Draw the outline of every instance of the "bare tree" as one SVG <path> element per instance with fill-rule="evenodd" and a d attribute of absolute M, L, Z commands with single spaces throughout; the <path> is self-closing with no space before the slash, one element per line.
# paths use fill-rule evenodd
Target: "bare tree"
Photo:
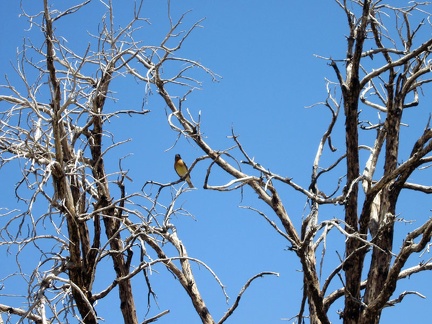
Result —
<path fill-rule="evenodd" d="M 34 15 L 23 12 L 33 28 L 38 28 L 43 35 L 43 44 L 26 43 L 20 53 L 16 71 L 24 86 L 23 91 L 11 83 L 4 84 L 0 100 L 9 107 L 1 115 L 1 166 L 19 160 L 22 164 L 22 178 L 17 184 L 16 197 L 29 206 L 24 212 L 10 211 L 1 216 L 9 219 L 1 231 L 2 245 L 22 250 L 35 245 L 41 254 L 41 262 L 31 274 L 22 274 L 22 279 L 28 282 L 27 308 L 1 304 L 0 311 L 13 315 L 39 323 L 79 321 L 86 323 L 97 323 L 99 318 L 96 307 L 97 302 L 118 290 L 119 306 L 125 323 L 138 323 L 135 301 L 131 280 L 141 273 L 148 290 L 148 306 L 154 293 L 148 272 L 156 264 L 161 263 L 179 282 L 189 296 L 196 311 L 203 323 L 215 323 L 200 293 L 191 268 L 191 263 L 198 263 L 210 272 L 223 289 L 222 284 L 214 272 L 204 262 L 188 256 L 187 250 L 179 238 L 170 217 L 183 209 L 175 207 L 176 201 L 183 191 L 175 191 L 168 204 L 160 202 L 159 195 L 164 190 L 170 190 L 172 183 L 156 184 L 159 188 L 153 197 L 144 191 L 127 195 L 125 181 L 129 180 L 128 172 L 122 169 L 122 157 L 118 161 L 118 170 L 109 172 L 105 166 L 107 154 L 123 143 L 116 141 L 105 125 L 115 117 L 148 114 L 145 108 L 109 111 L 106 103 L 116 100 L 110 86 L 117 77 L 129 76 L 149 86 L 157 84 L 162 88 L 169 84 L 178 85 L 189 90 L 197 81 L 184 75 L 191 68 L 202 69 L 213 77 L 213 73 L 193 60 L 179 58 L 174 55 L 198 23 L 194 24 L 183 34 L 177 29 L 185 16 L 176 21 L 170 20 L 170 28 L 158 46 L 143 45 L 134 39 L 134 33 L 148 22 L 140 16 L 144 1 L 136 1 L 133 18 L 123 27 L 115 29 L 113 3 L 99 3 L 107 8 L 93 42 L 81 53 L 68 47 L 62 36 L 55 33 L 56 25 L 70 15 L 76 15 L 92 3 L 88 0 L 64 10 L 53 9 L 47 0 L 41 2 L 43 10 Z M 115 276 L 102 290 L 95 290 L 94 286 L 107 258 L 111 260 Z M 180 62 L 184 67 L 168 80 L 161 80 L 161 68 L 169 62 Z M 47 210 L 41 216 L 36 206 L 39 199 L 43 200 Z M 166 314 L 166 310 L 145 320 L 151 322 Z M 113 191 L 120 192 L 120 198 L 115 199 Z M 226 319 L 237 306 L 227 311 Z M 46 227 L 50 228 L 52 234 L 45 234 Z M 169 251 L 173 248 L 178 252 L 175 256 Z M 260 273 L 258 277 L 274 273 Z"/>
<path fill-rule="evenodd" d="M 148 113 L 146 109 L 108 110 L 107 102 L 116 99 L 111 84 L 120 76 L 131 77 L 145 85 L 148 93 L 157 92 L 167 106 L 167 122 L 173 132 L 194 142 L 204 153 L 189 166 L 191 172 L 198 163 L 206 164 L 207 170 L 203 187 L 207 190 L 225 191 L 242 190 L 247 186 L 270 208 L 272 215 L 252 206 L 247 207 L 265 219 L 278 235 L 283 237 L 301 264 L 304 288 L 297 317 L 298 324 L 308 317 L 311 323 L 330 323 L 329 310 L 337 300 L 344 300 L 344 308 L 340 315 L 344 323 L 379 323 L 382 310 L 401 302 L 408 293 L 422 297 L 421 292 L 411 291 L 394 296 L 397 283 L 401 279 L 432 268 L 429 261 L 406 267 L 409 257 L 428 249 L 432 230 L 432 220 L 427 218 L 418 228 L 406 234 L 401 248 L 394 246 L 393 232 L 399 220 L 397 206 L 403 191 L 412 190 L 425 194 L 432 193 L 431 185 L 409 182 L 410 177 L 426 168 L 432 160 L 432 130 L 428 119 L 424 120 L 424 131 L 412 144 L 407 156 L 401 149 L 400 140 L 403 112 L 418 106 L 421 93 L 429 92 L 431 48 L 429 3 L 411 2 L 400 8 L 380 1 L 336 1 L 347 20 L 347 50 L 344 58 L 324 58 L 336 74 L 336 82 L 327 81 L 327 99 L 321 103 L 330 113 L 329 124 L 319 143 L 313 164 L 310 183 L 303 185 L 253 160 L 233 129 L 231 136 L 233 146 L 226 149 L 214 148 L 207 143 L 201 128 L 201 117 L 182 107 L 186 99 L 200 83 L 189 72 L 199 69 L 214 79 L 218 76 L 195 60 L 177 55 L 199 21 L 183 32 L 179 28 L 185 16 L 176 21 L 169 16 L 170 28 L 158 46 L 143 45 L 134 35 L 146 21 L 141 17 L 142 1 L 136 3 L 134 16 L 123 28 L 115 29 L 113 4 L 109 2 L 94 43 L 81 54 L 70 48 L 55 31 L 56 24 L 69 15 L 76 15 L 92 2 L 88 0 L 62 11 L 55 10 L 44 0 L 43 11 L 34 16 L 26 14 L 30 22 L 43 33 L 43 46 L 26 42 L 15 70 L 25 86 L 21 92 L 11 83 L 5 83 L 0 99 L 9 108 L 1 114 L 0 156 L 1 166 L 21 160 L 22 178 L 17 186 L 16 197 L 29 205 L 24 212 L 9 211 L 2 216 L 9 220 L 1 230 L 2 244 L 22 250 L 43 240 L 40 264 L 30 276 L 26 308 L 0 304 L 0 311 L 41 323 L 52 321 L 68 322 L 74 317 L 85 323 L 98 323 L 97 302 L 118 290 L 119 305 L 125 323 L 139 323 L 131 279 L 142 273 L 148 292 L 148 303 L 154 293 L 148 273 L 155 264 L 163 264 L 187 293 L 197 314 L 203 323 L 217 322 L 207 308 L 192 271 L 191 264 L 198 263 L 208 270 L 220 286 L 224 288 L 216 273 L 203 261 L 189 256 L 172 220 L 172 215 L 187 212 L 175 204 L 183 192 L 172 189 L 173 184 L 148 180 L 139 193 L 127 194 L 126 183 L 129 178 L 119 157 L 117 170 L 106 169 L 106 156 L 123 142 L 116 142 L 106 126 L 111 119 L 124 115 L 137 118 Z M 303 195 L 308 207 L 307 215 L 297 229 L 281 197 L 281 190 L 293 189 Z M 345 237 L 344 253 L 338 261 L 322 256 L 319 263 L 318 252 L 330 234 Z M 115 272 L 114 279 L 101 290 L 95 290 L 94 284 L 106 259 L 110 260 Z M 237 299 L 218 322 L 222 323 L 235 311 L 244 292 L 255 278 L 276 273 L 262 272 L 247 280 Z M 323 206 L 344 206 L 344 216 L 323 220 L 319 213 Z M 343 151 L 332 146 L 339 121 L 344 121 L 345 146 Z M 232 178 L 225 184 L 213 184 L 212 175 L 217 168 Z M 42 215 L 35 212 L 36 199 L 43 199 L 48 208 Z M 329 191 L 321 188 L 324 177 L 334 179 L 334 188 Z M 325 279 L 320 278 L 324 262 L 331 270 Z M 148 323 L 166 314 L 168 310 L 154 315 L 143 322 Z M 44 226 L 50 226 L 58 235 L 43 233 Z M 334 160 L 329 166 L 321 162 L 323 155 Z M 340 288 L 329 292 L 336 279 L 340 279 Z M 169 203 L 163 198 L 166 192 L 171 192 Z M 30 79 L 29 69 L 36 74 L 35 80 Z M 360 158 L 364 152 L 366 162 L 362 164 Z M 120 198 L 115 199 L 114 191 L 120 192 Z M 177 70 L 167 68 L 173 62 Z"/>
<path fill-rule="evenodd" d="M 236 189 L 246 185 L 251 187 L 262 201 L 268 204 L 280 221 L 282 229 L 260 211 L 276 230 L 287 239 L 301 262 L 304 279 L 304 302 L 308 302 L 310 323 L 329 323 L 327 312 L 334 301 L 341 297 L 345 297 L 345 308 L 340 315 L 346 323 L 378 323 L 383 308 L 401 302 L 406 293 L 392 300 L 398 280 L 417 272 L 431 269 L 432 264 L 428 262 L 404 269 L 404 265 L 410 256 L 427 248 L 431 237 L 432 224 L 430 219 L 414 231 L 407 234 L 401 249 L 396 252 L 393 247 L 393 233 L 397 218 L 396 206 L 402 190 L 416 190 L 427 194 L 431 192 L 431 186 L 407 182 L 409 177 L 431 161 L 429 154 L 432 149 L 430 121 L 424 120 L 425 131 L 412 145 L 411 153 L 404 157 L 399 156 L 400 130 L 404 110 L 418 105 L 420 92 L 429 83 L 431 38 L 422 38 L 422 28 L 430 29 L 430 25 L 425 23 L 431 17 L 427 11 L 427 3 L 410 3 L 403 7 L 398 7 L 378 1 L 336 1 L 347 17 L 348 29 L 346 57 L 339 60 L 328 58 L 329 64 L 333 67 L 338 81 L 336 85 L 328 84 L 328 99 L 323 103 L 331 113 L 330 123 L 319 144 L 313 165 L 310 186 L 303 187 L 286 177 L 270 171 L 267 167 L 253 160 L 242 146 L 234 132 L 231 137 L 242 156 L 240 161 L 256 171 L 243 171 L 236 163 L 230 163 L 224 158 L 233 156 L 232 151 L 215 150 L 206 143 L 200 132 L 200 124 L 184 114 L 174 102 L 164 86 L 165 81 L 156 75 L 156 85 L 175 117 L 183 125 L 182 133 L 192 139 L 212 160 L 207 173 L 208 177 L 216 165 L 232 176 L 234 180 L 222 186 L 213 186 L 206 180 L 203 188 L 223 191 Z M 326 280 L 320 283 L 316 255 L 317 249 L 331 230 L 338 230 L 346 236 L 345 256 Z M 275 187 L 275 183 L 285 184 L 303 193 L 309 203 L 310 212 L 303 222 L 300 230 L 296 229 Z M 335 177 L 339 180 L 346 176 L 346 185 L 329 193 L 324 192 L 318 188 L 322 176 L 336 170 L 345 161 L 346 172 Z M 341 154 L 335 151 L 331 143 L 331 136 L 337 121 L 342 118 L 345 122 L 346 151 Z M 345 215 L 342 219 L 318 220 L 320 205 L 339 204 L 345 206 Z M 387 115 L 384 121 L 368 119 L 360 122 L 359 118 L 363 108 Z M 324 167 L 319 164 L 327 143 L 336 160 L 332 165 Z M 332 280 L 344 272 L 344 287 L 328 294 L 327 289 Z M 360 132 L 376 132 L 376 140 L 370 144 L 360 143 Z M 369 150 L 369 157 L 364 167 L 360 163 L 360 149 Z M 409 18 L 414 15 L 422 16 L 419 23 L 413 26 Z M 384 171 L 379 175 L 375 173 L 379 161 L 383 161 Z M 341 104 L 332 92 L 335 87 L 341 90 Z M 395 20 L 393 31 L 386 21 L 387 16 Z M 303 319 L 304 309 L 303 304 L 297 317 L 300 323 Z M 365 256 L 372 251 L 370 264 L 365 264 Z M 363 271 L 369 271 L 367 279 L 362 281 Z M 359 192 L 359 183 L 364 191 L 364 198 Z M 339 67 L 344 64 L 344 73 Z"/>

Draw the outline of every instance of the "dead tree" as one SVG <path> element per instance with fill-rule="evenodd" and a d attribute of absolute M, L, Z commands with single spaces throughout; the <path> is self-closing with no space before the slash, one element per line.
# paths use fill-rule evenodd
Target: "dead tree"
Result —
<path fill-rule="evenodd" d="M 431 237 L 432 223 L 431 219 L 407 235 L 400 250 L 393 246 L 393 233 L 397 220 L 397 204 L 402 190 L 414 190 L 429 194 L 432 188 L 427 184 L 408 183 L 409 177 L 431 163 L 432 131 L 428 118 L 424 120 L 424 132 L 413 144 L 409 156 L 400 156 L 400 133 L 404 109 L 414 109 L 419 103 L 419 95 L 431 80 L 430 56 L 432 43 L 427 3 L 411 2 L 400 8 L 380 1 L 336 1 L 348 21 L 346 57 L 338 59 L 326 58 L 336 74 L 337 84 L 328 83 L 328 98 L 323 104 L 331 113 L 330 123 L 318 146 L 309 186 L 303 186 L 251 158 L 234 132 L 231 137 L 239 154 L 235 163 L 228 162 L 236 155 L 230 150 L 216 149 L 210 146 L 202 135 L 198 117 L 187 115 L 174 101 L 165 86 L 166 82 L 156 68 L 154 76 L 155 83 L 171 112 L 168 121 L 174 130 L 193 140 L 211 160 L 203 188 L 210 190 L 228 191 L 248 186 L 272 209 L 280 224 L 276 225 L 264 212 L 258 211 L 289 243 L 303 266 L 304 296 L 298 316 L 299 324 L 304 320 L 306 300 L 309 308 L 310 323 L 329 323 L 328 312 L 335 300 L 343 297 L 346 305 L 340 315 L 345 323 L 378 323 L 383 308 L 401 302 L 406 293 L 392 299 L 398 281 L 410 274 L 432 269 L 432 263 L 428 262 L 412 267 L 403 268 L 409 257 L 427 248 Z M 337 230 L 346 237 L 345 255 L 326 280 L 320 283 L 316 252 L 329 232 Z M 276 183 L 303 193 L 311 211 L 297 230 L 276 188 Z M 337 219 L 319 219 L 319 207 L 331 204 L 344 205 L 346 215 Z M 345 123 L 345 149 L 342 154 L 331 145 L 336 123 L 341 118 Z M 211 173 L 217 166 L 233 177 L 231 182 L 216 186 L 211 184 Z M 329 193 L 320 190 L 321 178 L 333 172 L 335 180 L 335 190 Z M 332 292 L 327 291 L 329 284 L 343 273 L 345 279 L 341 288 Z M 360 135 L 364 132 L 376 132 L 374 143 L 360 143 Z M 322 166 L 320 162 L 324 153 L 336 156 L 331 166 Z M 360 164 L 360 152 L 363 148 L 370 153 L 365 165 Z M 345 173 L 337 174 L 335 170 L 345 162 Z M 422 16 L 419 23 L 411 24 L 411 16 Z M 381 160 L 385 168 L 382 173 L 375 171 Z M 347 183 L 342 187 L 338 187 L 338 179 L 345 178 Z M 378 112 L 376 120 L 370 119 L 370 111 Z M 334 94 L 335 88 L 340 90 L 341 102 Z M 360 121 L 364 109 L 368 112 L 366 120 Z M 176 119 L 181 125 L 181 129 L 175 126 L 171 119 Z M 371 256 L 370 264 L 364 262 L 368 252 Z M 368 278 L 362 278 L 363 271 L 368 271 Z M 360 185 L 364 192 L 364 197 L 359 193 Z M 249 168 L 240 168 L 241 163 Z M 421 296 L 419 292 L 408 292 Z"/>
<path fill-rule="evenodd" d="M 115 28 L 113 3 L 84 1 L 64 10 L 53 9 L 48 0 L 41 1 L 42 10 L 34 15 L 23 12 L 33 30 L 38 29 L 43 36 L 42 43 L 25 42 L 15 70 L 24 87 L 9 83 L 3 84 L 0 101 L 6 109 L 1 112 L 0 137 L 0 166 L 19 162 L 22 174 L 15 191 L 17 199 L 29 207 L 22 212 L 11 210 L 1 214 L 6 223 L 0 230 L 2 246 L 20 251 L 35 248 L 41 260 L 32 273 L 22 274 L 22 280 L 28 284 L 27 306 L 0 304 L 0 312 L 9 314 L 8 322 L 16 322 L 16 316 L 39 323 L 53 322 L 96 323 L 103 314 L 98 313 L 97 302 L 118 291 L 118 303 L 124 323 L 137 323 L 147 316 L 143 323 L 149 323 L 168 313 L 169 309 L 157 314 L 150 313 L 150 299 L 155 295 L 148 272 L 157 264 L 163 264 L 186 291 L 199 318 L 205 323 L 215 323 L 202 297 L 192 272 L 191 263 L 197 263 L 211 273 L 224 291 L 223 285 L 215 273 L 203 261 L 189 256 L 186 248 L 178 236 L 171 216 L 183 210 L 175 204 L 183 190 L 175 191 L 170 183 L 154 184 L 159 188 L 153 196 L 144 191 L 127 194 L 128 172 L 122 169 L 122 157 L 118 158 L 118 169 L 107 169 L 106 156 L 124 142 L 116 142 L 106 125 L 114 118 L 131 117 L 139 118 L 150 112 L 142 107 L 137 109 L 113 110 L 106 107 L 115 99 L 112 89 L 113 79 L 126 76 L 140 81 L 150 92 L 152 85 L 160 84 L 159 73 L 163 66 L 173 60 L 201 69 L 213 76 L 212 72 L 192 60 L 171 57 L 199 23 L 193 24 L 173 48 L 166 47 L 176 41 L 178 27 L 184 17 L 177 21 L 172 20 L 166 35 L 157 46 L 142 45 L 133 34 L 148 22 L 142 16 L 143 1 L 136 1 L 131 20 L 123 27 Z M 63 37 L 55 32 L 65 17 L 77 16 L 89 6 L 97 3 L 104 9 L 99 25 L 98 34 L 89 36 L 92 40 L 82 54 L 70 47 Z M 137 314 L 135 297 L 131 280 L 143 273 L 143 280 L 148 289 L 148 311 L 144 314 Z M 105 269 L 105 259 L 110 259 L 113 276 L 101 291 L 94 288 L 95 281 Z M 188 88 L 189 84 L 180 82 L 186 69 L 164 84 L 176 84 Z M 163 202 L 159 198 L 161 191 L 172 191 L 170 202 Z M 239 302 L 229 308 L 221 323 L 230 316 Z M 247 286 L 257 277 L 275 273 L 261 273 L 247 282 Z M 45 213 L 40 214 L 40 204 L 44 206 Z M 7 277 L 1 283 L 7 285 Z"/>
<path fill-rule="evenodd" d="M 106 298 L 118 289 L 119 306 L 125 323 L 137 323 L 141 315 L 137 314 L 131 279 L 142 273 L 150 298 L 154 294 L 148 273 L 155 264 L 163 264 L 185 290 L 203 324 L 216 322 L 206 305 L 192 271 L 191 264 L 198 263 L 210 272 L 223 289 L 223 284 L 207 264 L 189 255 L 176 230 L 171 216 L 184 210 L 175 204 L 184 191 L 172 189 L 173 183 L 161 183 L 151 178 L 140 192 L 127 194 L 128 171 L 123 170 L 121 157 L 116 170 L 106 170 L 107 154 L 123 143 L 116 142 L 106 126 L 110 119 L 128 114 L 138 118 L 148 113 L 146 109 L 107 110 L 107 102 L 116 98 L 111 88 L 113 81 L 120 76 L 131 77 L 145 85 L 148 92 L 157 92 L 167 107 L 167 122 L 173 131 L 195 143 L 204 153 L 190 165 L 191 171 L 198 163 L 206 164 L 207 172 L 202 186 L 205 190 L 232 191 L 248 187 L 271 209 L 271 215 L 250 205 L 287 243 L 301 265 L 304 288 L 297 317 L 300 324 L 307 316 L 311 323 L 330 323 L 329 312 L 336 300 L 344 300 L 344 309 L 340 314 L 345 323 L 378 323 L 383 308 L 401 302 L 407 293 L 422 296 L 420 292 L 412 291 L 393 297 L 398 280 L 432 268 L 430 261 L 406 268 L 407 259 L 428 248 L 432 229 L 432 219 L 427 219 L 419 227 L 405 235 L 402 247 L 394 246 L 393 232 L 398 223 L 397 205 L 404 190 L 413 190 L 426 194 L 432 193 L 431 185 L 409 182 L 410 176 L 421 171 L 432 162 L 432 131 L 428 119 L 424 119 L 425 131 L 411 144 L 410 155 L 401 153 L 400 135 L 404 110 L 418 107 L 422 93 L 429 93 L 431 38 L 427 3 L 411 2 L 401 8 L 381 1 L 336 1 L 347 20 L 346 55 L 341 58 L 325 58 L 335 75 L 335 82 L 327 82 L 328 97 L 322 104 L 330 111 L 329 125 L 319 142 L 308 185 L 299 184 L 289 176 L 274 171 L 251 157 L 233 129 L 231 136 L 234 146 L 227 149 L 211 147 L 203 135 L 200 115 L 195 115 L 182 105 L 200 83 L 188 73 L 198 69 L 214 79 L 218 76 L 198 62 L 177 55 L 199 22 L 183 32 L 180 28 L 185 16 L 176 21 L 169 16 L 170 26 L 165 38 L 156 46 L 144 45 L 135 39 L 135 33 L 145 21 L 141 16 L 143 1 L 137 1 L 132 20 L 122 28 L 115 29 L 113 4 L 109 1 L 94 43 L 80 54 L 67 46 L 55 28 L 66 16 L 77 15 L 92 2 L 85 1 L 64 11 L 55 10 L 44 0 L 42 12 L 34 16 L 26 15 L 34 28 L 39 28 L 43 36 L 43 44 L 26 43 L 20 55 L 16 71 L 24 85 L 23 92 L 8 82 L 3 86 L 0 101 L 9 108 L 1 113 L 0 138 L 1 166 L 20 161 L 22 176 L 16 187 L 17 198 L 29 204 L 25 212 L 9 211 L 1 216 L 8 220 L 0 232 L 3 245 L 21 250 L 42 240 L 47 248 L 41 255 L 41 262 L 30 276 L 26 308 L 0 304 L 0 311 L 24 318 L 39 323 L 52 321 L 98 323 L 97 301 Z M 307 203 L 308 213 L 300 227 L 296 227 L 289 209 L 281 198 L 282 191 L 302 193 Z M 344 235 L 345 243 L 340 262 L 324 258 L 318 263 L 318 252 L 328 235 Z M 110 259 L 114 271 L 112 281 L 96 292 L 93 286 L 105 259 Z M 254 279 L 274 272 L 263 272 L 249 279 L 233 304 L 218 322 L 222 323 L 234 312 L 244 291 Z M 331 205 L 344 206 L 344 214 L 331 219 L 322 217 L 320 209 Z M 216 168 L 230 176 L 231 180 L 224 184 L 214 184 L 212 176 Z M 345 144 L 342 150 L 333 146 L 331 138 L 344 133 Z M 323 177 L 334 178 L 334 188 L 330 193 L 323 189 Z M 39 215 L 34 208 L 42 199 L 49 207 Z M 324 263 L 332 269 L 322 281 L 320 271 Z M 372 132 L 375 140 L 368 144 L 361 135 Z M 328 291 L 337 277 L 341 281 L 339 289 Z M 150 322 L 166 314 L 168 309 L 143 321 Z M 171 201 L 163 202 L 162 193 L 171 191 Z M 334 160 L 329 166 L 322 162 L 323 155 Z M 367 152 L 366 164 L 361 164 L 361 152 Z M 58 235 L 45 235 L 47 225 Z M 32 80 L 27 73 L 30 69 L 38 76 Z M 339 120 L 344 122 L 344 130 L 337 129 Z M 167 66 L 178 62 L 175 72 Z M 120 193 L 120 198 L 115 199 L 114 190 Z M 412 17 L 421 18 L 413 24 Z M 377 171 L 382 162 L 383 172 Z"/>

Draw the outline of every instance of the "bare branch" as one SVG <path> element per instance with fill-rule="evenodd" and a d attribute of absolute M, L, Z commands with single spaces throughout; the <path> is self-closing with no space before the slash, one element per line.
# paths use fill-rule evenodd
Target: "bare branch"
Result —
<path fill-rule="evenodd" d="M 228 317 L 232 315 L 235 310 L 239 305 L 241 299 L 246 290 L 255 279 L 262 277 L 266 275 L 274 275 L 279 276 L 279 274 L 275 272 L 262 272 L 260 273 L 255 275 L 249 279 L 248 280 L 242 288 L 239 293 L 234 303 L 227 311 L 224 315 L 218 322 L 218 324 L 221 324 L 225 322 L 228 318 Z"/>

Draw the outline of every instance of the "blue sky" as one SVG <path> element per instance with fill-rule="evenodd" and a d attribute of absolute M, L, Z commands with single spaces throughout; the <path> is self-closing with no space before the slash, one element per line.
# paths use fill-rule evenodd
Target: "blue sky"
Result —
<path fill-rule="evenodd" d="M 228 137 L 234 129 L 247 152 L 263 165 L 305 186 L 309 183 L 312 162 L 321 136 L 326 129 L 330 116 L 324 107 L 304 108 L 326 99 L 325 78 L 335 81 L 334 73 L 325 60 L 315 58 L 314 53 L 325 57 L 344 58 L 347 29 L 345 15 L 333 1 L 227 1 L 198 0 L 194 1 L 171 1 L 172 16 L 175 21 L 185 11 L 191 10 L 184 22 L 185 29 L 200 19 L 205 18 L 182 47 L 181 55 L 198 61 L 222 77 L 216 83 L 204 74 L 196 74 L 203 83 L 202 88 L 189 96 L 185 105 L 195 115 L 201 112 L 202 129 L 213 149 L 226 149 L 234 144 Z M 257 214 L 238 206 L 251 206 L 270 213 L 248 188 L 241 197 L 240 192 L 220 193 L 201 189 L 209 162 L 204 161 L 195 167 L 191 178 L 198 189 L 183 194 L 178 202 L 196 218 L 179 215 L 173 221 L 191 257 L 199 258 L 215 271 L 231 298 L 228 303 L 214 279 L 201 265 L 193 268 L 202 294 L 212 315 L 217 321 L 233 302 L 244 283 L 261 270 L 279 272 L 279 277 L 268 276 L 255 281 L 244 295 L 240 305 L 228 323 L 284 323 L 298 313 L 302 292 L 302 279 L 299 262 L 293 253 L 286 250 L 288 243 L 280 236 Z M 129 143 L 112 151 L 107 162 L 108 173 L 117 171 L 117 158 L 133 153 L 123 163 L 133 181 L 127 184 L 128 193 L 138 191 L 147 180 L 167 182 L 178 179 L 172 167 L 175 153 L 180 153 L 189 164 L 203 153 L 192 143 L 182 138 L 170 149 L 176 141 L 176 134 L 170 130 L 166 122 L 164 105 L 154 93 L 143 108 L 152 110 L 148 115 L 114 119 L 108 126 L 118 140 L 132 139 Z M 17 49 L 21 48 L 23 38 L 31 37 L 35 44 L 42 44 L 36 26 L 27 32 L 29 25 L 24 18 L 17 18 L 21 10 L 16 2 L 0 3 L 0 70 L 13 82 L 18 82 L 11 65 L 15 65 Z M 150 316 L 169 308 L 171 312 L 157 323 L 200 323 L 186 294 L 161 265 L 156 267 L 151 279 L 158 298 L 152 305 Z M 57 33 L 67 39 L 69 47 L 82 51 L 91 39 L 87 34 L 96 32 L 102 14 L 100 2 L 96 1 L 75 15 L 65 17 L 57 27 Z M 137 33 L 137 38 L 156 46 L 168 29 L 166 1 L 146 1 L 142 15 L 149 18 L 150 23 Z M 381 323 L 420 322 L 423 311 L 432 305 L 430 299 L 407 296 L 402 304 L 384 311 Z M 145 85 L 119 79 L 114 84 L 119 101 L 107 104 L 114 109 L 142 106 Z M 430 201 L 417 194 L 406 194 L 406 202 L 399 206 L 403 217 L 420 221 L 430 216 Z M 0 178 L 3 184 L 1 207 L 16 208 L 13 187 L 19 179 L 18 164 L 11 164 L 0 169 Z M 306 202 L 304 198 L 290 188 L 280 186 L 280 193 L 287 209 L 296 226 L 300 225 Z M 412 143 L 408 141 L 422 132 L 430 108 L 423 105 L 406 114 L 411 126 L 407 130 L 408 152 Z M 327 243 L 323 278 L 338 264 L 337 252 L 343 255 L 343 237 L 335 232 Z M 427 273 L 402 280 L 397 291 L 420 289 L 421 293 L 430 298 L 430 287 L 424 284 Z M 115 298 L 100 302 L 100 315 L 106 317 L 106 323 L 114 323 L 119 320 L 120 312 Z M 137 306 L 143 321 L 147 297 L 141 276 L 134 280 Z M 120 25 L 129 19 L 132 10 L 129 1 L 114 1 L 116 22 Z M 15 258 L 0 246 L 0 257 L 6 265 L 0 268 L 0 279 L 14 268 Z M 343 216 L 343 208 L 332 206 L 323 208 L 319 216 L 324 219 Z M 112 280 L 111 264 L 107 263 L 96 286 L 102 289 Z M 42 1 L 27 1 L 22 4 L 30 14 L 42 10 Z M 342 151 L 344 141 L 342 120 L 332 142 Z M 21 254 L 30 270 L 39 261 L 31 252 Z M 340 322 L 336 311 L 344 306 L 337 302 L 329 312 L 332 323 Z M 212 178 L 213 184 L 224 184 L 229 178 L 217 171 Z M 416 227 L 412 224 L 397 225 L 398 236 Z M 13 304 L 14 300 L 0 295 L 0 303 Z M 322 162 L 331 163 L 335 156 L 327 155 Z M 395 238 L 395 249 L 399 246 L 403 236 Z M 3 293 L 13 293 L 12 286 L 6 286 Z M 335 281 L 331 288 L 340 288 L 340 282 Z M 41 200 L 37 207 L 46 210 Z M 325 183 L 332 189 L 334 182 Z M 430 257 L 426 254 L 421 258 L 426 260 Z M 413 213 L 413 201 L 417 209 Z"/>

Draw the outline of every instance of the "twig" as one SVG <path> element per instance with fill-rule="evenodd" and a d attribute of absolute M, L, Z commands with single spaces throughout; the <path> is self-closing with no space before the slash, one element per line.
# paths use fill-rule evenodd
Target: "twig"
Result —
<path fill-rule="evenodd" d="M 217 324 L 221 324 L 227 320 L 229 316 L 233 315 L 232 314 L 238 306 L 243 294 L 250 285 L 254 280 L 265 275 L 274 275 L 279 276 L 279 273 L 273 272 L 262 272 L 258 274 L 257 274 L 248 280 L 239 293 L 234 303 L 228 310 L 220 320 Z"/>

